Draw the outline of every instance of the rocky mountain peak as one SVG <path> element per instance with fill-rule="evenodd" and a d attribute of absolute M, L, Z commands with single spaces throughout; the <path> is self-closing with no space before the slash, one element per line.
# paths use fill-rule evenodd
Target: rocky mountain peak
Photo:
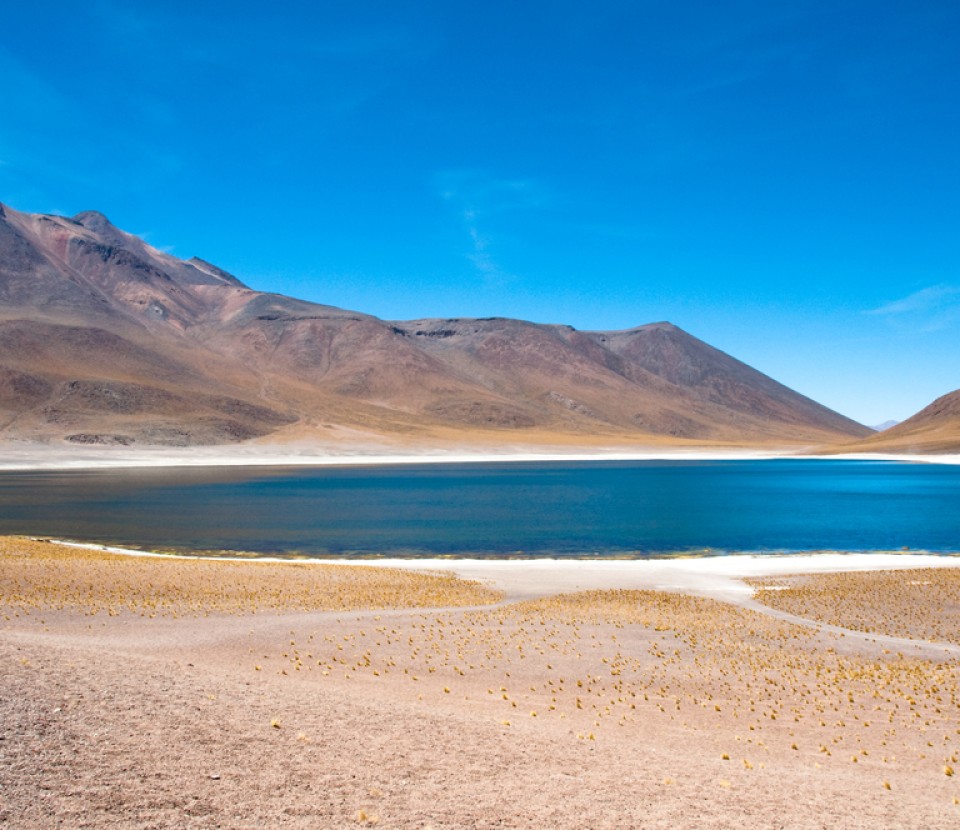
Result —
<path fill-rule="evenodd" d="M 73 217 L 74 221 L 79 223 L 89 230 L 95 233 L 102 233 L 106 231 L 116 231 L 116 228 L 105 215 L 97 211 L 84 211 L 77 214 Z"/>

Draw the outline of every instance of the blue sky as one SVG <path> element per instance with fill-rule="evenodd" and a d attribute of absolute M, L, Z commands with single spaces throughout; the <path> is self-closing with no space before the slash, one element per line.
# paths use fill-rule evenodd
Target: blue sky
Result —
<path fill-rule="evenodd" d="M 396 319 L 426 316 L 507 316 L 612 330 L 666 319 L 812 397 L 865 423 L 904 418 L 960 384 L 960 9 L 954 0 L 655 2 L 430 2 L 138 3 L 89 1 L 6 4 L 0 29 L 0 200 L 20 210 L 70 214 L 92 208 L 176 256 L 203 256 L 253 286 Z"/>

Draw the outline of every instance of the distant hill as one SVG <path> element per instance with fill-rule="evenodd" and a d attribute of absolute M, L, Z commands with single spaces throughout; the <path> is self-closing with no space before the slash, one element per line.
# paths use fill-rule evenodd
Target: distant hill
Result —
<path fill-rule="evenodd" d="M 960 389 L 941 397 L 913 416 L 850 447 L 853 451 L 866 452 L 931 453 L 960 453 Z"/>
<path fill-rule="evenodd" d="M 503 318 L 384 321 L 370 315 L 252 290 L 235 277 L 199 258 L 181 260 L 157 250 L 92 211 L 69 217 L 24 214 L 0 205 L 0 437 L 93 444 L 189 445 L 234 442 L 268 437 L 272 440 L 382 439 L 515 442 L 630 442 L 668 444 L 804 445 L 847 442 L 870 435 L 870 430 L 812 401 L 668 323 L 655 323 L 624 331 L 590 332 Z"/>
<path fill-rule="evenodd" d="M 877 432 L 881 432 L 886 430 L 892 427 L 897 425 L 901 421 L 892 420 L 888 420 L 878 425 L 871 425 L 871 429 L 875 430 Z"/>

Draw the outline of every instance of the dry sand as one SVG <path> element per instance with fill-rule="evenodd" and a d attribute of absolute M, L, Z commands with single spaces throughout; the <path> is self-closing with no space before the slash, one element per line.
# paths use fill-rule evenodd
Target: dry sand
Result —
<path fill-rule="evenodd" d="M 909 556 L 730 557 L 652 562 L 438 562 L 405 568 L 206 562 L 128 557 L 37 542 L 0 541 L 0 653 L 5 689 L 0 701 L 0 825 L 15 828 L 507 827 L 954 828 L 960 821 L 960 670 L 954 612 L 936 628 L 936 614 L 916 613 L 916 595 L 891 587 L 914 582 L 950 609 L 960 604 L 959 559 Z M 854 634 L 824 611 L 835 596 L 871 598 Z M 787 590 L 764 590 L 759 597 L 785 606 L 771 610 L 756 602 L 742 577 L 767 579 L 767 589 L 794 585 L 789 573 L 807 573 L 799 606 Z M 929 641 L 898 654 L 880 635 Z M 876 567 L 903 569 L 903 581 L 873 573 Z M 483 579 L 489 587 L 450 579 L 449 571 Z M 811 615 L 801 626 L 766 612 Z"/>

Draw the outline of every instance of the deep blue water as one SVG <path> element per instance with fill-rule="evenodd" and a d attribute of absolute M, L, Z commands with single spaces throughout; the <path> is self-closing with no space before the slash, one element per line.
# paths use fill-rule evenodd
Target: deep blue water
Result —
<path fill-rule="evenodd" d="M 318 555 L 348 553 L 490 555 L 644 555 L 677 551 L 858 550 L 911 548 L 938 551 L 960 551 L 960 466 L 867 461 L 793 459 L 789 460 L 451 464 L 319 469 L 229 468 L 194 470 L 0 473 L 0 533 L 42 535 L 119 544 Z"/>

